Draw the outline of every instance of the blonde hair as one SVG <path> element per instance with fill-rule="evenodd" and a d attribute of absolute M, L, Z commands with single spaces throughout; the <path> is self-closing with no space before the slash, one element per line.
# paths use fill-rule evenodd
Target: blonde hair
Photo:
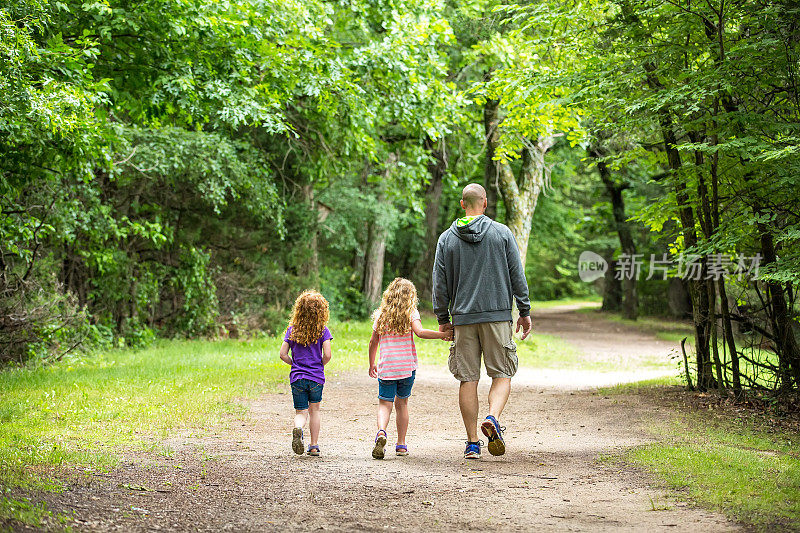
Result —
<path fill-rule="evenodd" d="M 383 294 L 380 306 L 373 314 L 373 318 L 376 322 L 375 329 L 379 335 L 391 333 L 402 335 L 408 333 L 411 329 L 411 315 L 418 304 L 416 288 L 412 282 L 403 278 L 395 278 L 389 285 Z"/>
<path fill-rule="evenodd" d="M 329 306 L 327 301 L 319 292 L 312 290 L 306 290 L 298 296 L 294 304 L 289 322 L 292 329 L 288 339 L 299 344 L 307 346 L 318 340 L 322 335 L 329 318 Z"/>

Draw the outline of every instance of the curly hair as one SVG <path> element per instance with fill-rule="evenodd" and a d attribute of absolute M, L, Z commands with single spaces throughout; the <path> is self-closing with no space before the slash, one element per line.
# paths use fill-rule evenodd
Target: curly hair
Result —
<path fill-rule="evenodd" d="M 306 290 L 297 297 L 293 307 L 289 323 L 292 328 L 289 339 L 299 344 L 307 346 L 315 342 L 320 338 L 329 319 L 329 306 L 327 301 L 319 292 L 312 290 Z"/>
<path fill-rule="evenodd" d="M 375 330 L 380 334 L 391 333 L 401 335 L 408 333 L 411 329 L 411 314 L 418 304 L 416 288 L 412 282 L 403 278 L 395 278 L 389 285 L 383 294 L 380 306 L 373 314 L 373 318 L 376 322 Z"/>

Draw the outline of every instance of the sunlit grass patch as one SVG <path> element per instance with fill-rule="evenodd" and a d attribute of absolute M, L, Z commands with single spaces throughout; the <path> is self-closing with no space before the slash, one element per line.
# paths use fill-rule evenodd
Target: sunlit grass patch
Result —
<path fill-rule="evenodd" d="M 541 301 L 532 301 L 531 306 L 533 310 L 546 309 L 564 306 L 579 306 L 588 309 L 594 310 L 599 309 L 602 302 L 602 297 L 595 295 L 578 298 L 565 298 L 557 300 Z"/>
<path fill-rule="evenodd" d="M 607 387 L 602 387 L 598 389 L 600 393 L 605 395 L 637 393 L 654 387 L 665 386 L 683 385 L 684 381 L 678 376 L 676 371 L 676 376 L 668 376 L 650 379 L 627 383 L 622 383 Z"/>

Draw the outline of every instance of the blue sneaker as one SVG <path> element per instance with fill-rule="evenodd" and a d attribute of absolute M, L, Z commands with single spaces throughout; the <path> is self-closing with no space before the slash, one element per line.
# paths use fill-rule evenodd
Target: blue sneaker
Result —
<path fill-rule="evenodd" d="M 466 448 L 464 454 L 464 459 L 481 459 L 481 445 L 480 441 L 476 442 L 472 442 L 466 441 Z"/>
<path fill-rule="evenodd" d="M 494 416 L 488 415 L 481 425 L 481 429 L 483 433 L 488 439 L 487 447 L 491 455 L 498 456 L 505 454 L 505 446 L 502 434 L 505 428 L 500 426 L 498 422 Z"/>

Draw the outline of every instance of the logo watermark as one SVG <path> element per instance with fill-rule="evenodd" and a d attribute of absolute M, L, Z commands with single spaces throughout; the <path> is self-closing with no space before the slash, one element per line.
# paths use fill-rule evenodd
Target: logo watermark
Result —
<path fill-rule="evenodd" d="M 737 280 L 748 279 L 752 280 L 757 279 L 762 256 L 758 253 L 752 257 L 743 254 L 733 257 L 721 253 L 708 255 L 704 264 L 702 256 L 693 254 L 681 254 L 671 259 L 666 252 L 659 257 L 655 254 L 650 254 L 649 261 L 645 261 L 645 255 L 621 253 L 618 257 L 614 266 L 614 277 L 618 280 L 639 280 L 642 274 L 642 267 L 648 264 L 646 280 L 655 279 L 665 280 L 669 277 L 677 277 L 687 280 L 727 280 L 735 277 Z M 591 251 L 585 251 L 580 254 L 578 261 L 578 271 L 580 279 L 585 282 L 591 282 L 603 277 L 608 270 L 608 263 L 602 256 Z"/>
<path fill-rule="evenodd" d="M 607 262 L 602 256 L 590 251 L 585 251 L 579 256 L 578 267 L 580 279 L 585 282 L 591 282 L 604 276 L 608 268 Z"/>

